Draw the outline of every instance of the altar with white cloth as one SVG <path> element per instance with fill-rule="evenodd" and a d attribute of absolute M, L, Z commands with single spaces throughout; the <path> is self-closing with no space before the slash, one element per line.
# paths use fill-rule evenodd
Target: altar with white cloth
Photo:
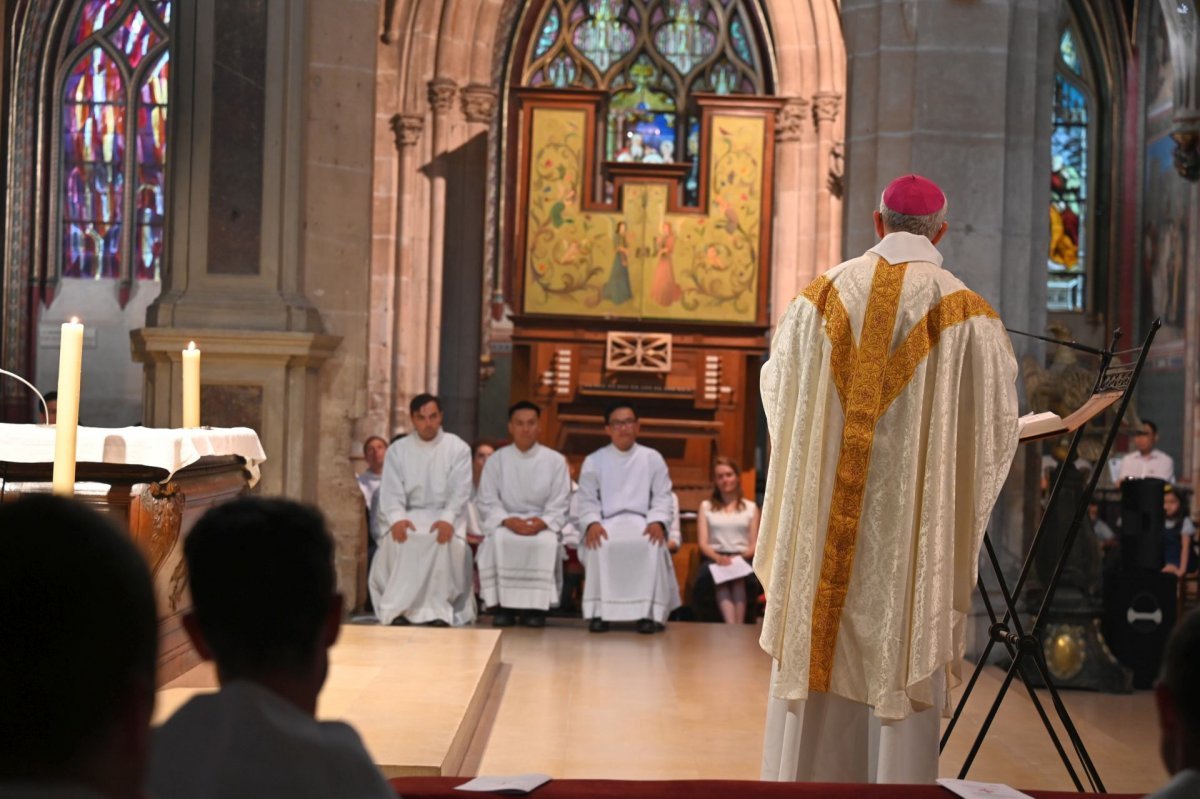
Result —
<path fill-rule="evenodd" d="M 113 428 L 79 427 L 77 432 L 75 498 L 116 520 L 130 535 L 147 558 L 153 578 L 160 619 L 159 684 L 172 679 L 200 662 L 182 628 L 181 617 L 190 606 L 186 571 L 182 557 L 182 542 L 196 520 L 209 508 L 250 490 L 259 480 L 259 465 L 267 458 L 256 432 L 249 428 L 162 429 L 139 427 Z M 0 501 L 12 501 L 24 493 L 50 493 L 56 433 L 53 425 L 0 424 Z"/>

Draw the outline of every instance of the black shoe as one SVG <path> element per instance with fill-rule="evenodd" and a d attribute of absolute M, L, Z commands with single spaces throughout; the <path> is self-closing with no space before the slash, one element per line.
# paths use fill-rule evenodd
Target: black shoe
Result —
<path fill-rule="evenodd" d="M 405 617 L 401 615 L 393 619 L 390 626 L 410 626 L 411 622 Z"/>
<path fill-rule="evenodd" d="M 656 631 L 656 626 L 654 621 L 648 618 L 644 618 L 637 621 L 636 625 L 636 629 L 638 633 L 647 635 L 652 634 Z"/>
<path fill-rule="evenodd" d="M 601 633 L 609 631 L 609 623 L 598 617 L 597 617 L 590 620 L 588 628 L 591 633 Z"/>
<path fill-rule="evenodd" d="M 446 621 L 439 619 L 435 619 L 425 624 L 424 626 L 439 628 L 446 628 L 450 626 Z"/>
<path fill-rule="evenodd" d="M 535 610 L 527 610 L 522 613 L 522 622 L 525 627 L 534 628 L 544 628 L 546 625 L 546 615 L 545 611 Z"/>
<path fill-rule="evenodd" d="M 492 619 L 492 626 L 498 628 L 514 626 L 515 619 L 511 611 L 503 608 L 498 608 L 494 613 Z"/>

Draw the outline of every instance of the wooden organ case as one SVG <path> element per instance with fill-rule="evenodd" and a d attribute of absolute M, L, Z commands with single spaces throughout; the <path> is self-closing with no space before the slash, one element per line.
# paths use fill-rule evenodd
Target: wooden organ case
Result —
<path fill-rule="evenodd" d="M 694 160 L 672 163 L 669 150 L 637 162 L 623 149 L 615 160 L 604 161 L 606 92 L 526 88 L 514 90 L 518 162 L 509 217 L 514 234 L 505 274 L 514 304 L 512 399 L 532 399 L 544 408 L 542 442 L 564 453 L 576 469 L 586 455 L 608 443 L 603 420 L 604 407 L 617 398 L 632 400 L 641 418 L 640 442 L 663 453 L 684 510 L 694 510 L 711 489 L 712 459 L 725 454 L 740 463 L 747 493 L 753 495 L 759 369 L 766 347 L 768 282 L 771 244 L 774 119 L 781 102 L 765 97 L 698 95 L 692 113 L 696 122 L 688 138 Z"/>

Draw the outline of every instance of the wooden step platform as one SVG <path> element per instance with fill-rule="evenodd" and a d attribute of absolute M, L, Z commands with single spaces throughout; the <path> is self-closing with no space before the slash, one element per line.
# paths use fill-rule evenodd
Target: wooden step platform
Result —
<path fill-rule="evenodd" d="M 343 720 L 356 727 L 385 776 L 457 776 L 500 667 L 500 631 L 478 629 L 442 629 L 345 625 L 332 652 L 330 673 L 318 705 L 319 718 Z M 195 694 L 216 689 L 215 669 L 204 663 L 163 686 L 159 691 L 154 723 L 160 723 Z"/>

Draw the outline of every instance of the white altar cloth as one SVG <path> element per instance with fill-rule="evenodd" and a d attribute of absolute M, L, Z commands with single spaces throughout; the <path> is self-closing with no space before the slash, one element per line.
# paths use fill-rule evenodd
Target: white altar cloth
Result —
<path fill-rule="evenodd" d="M 258 465 L 267 458 L 256 432 L 247 427 L 224 428 L 165 429 L 141 427 L 101 428 L 79 426 L 77 436 L 76 463 L 97 463 L 146 466 L 165 470 L 164 480 L 203 457 L 236 455 L 245 459 L 252 485 L 258 481 Z M 55 430 L 54 425 L 16 424 L 0 424 L 0 461 L 16 463 L 50 463 L 54 462 Z"/>

